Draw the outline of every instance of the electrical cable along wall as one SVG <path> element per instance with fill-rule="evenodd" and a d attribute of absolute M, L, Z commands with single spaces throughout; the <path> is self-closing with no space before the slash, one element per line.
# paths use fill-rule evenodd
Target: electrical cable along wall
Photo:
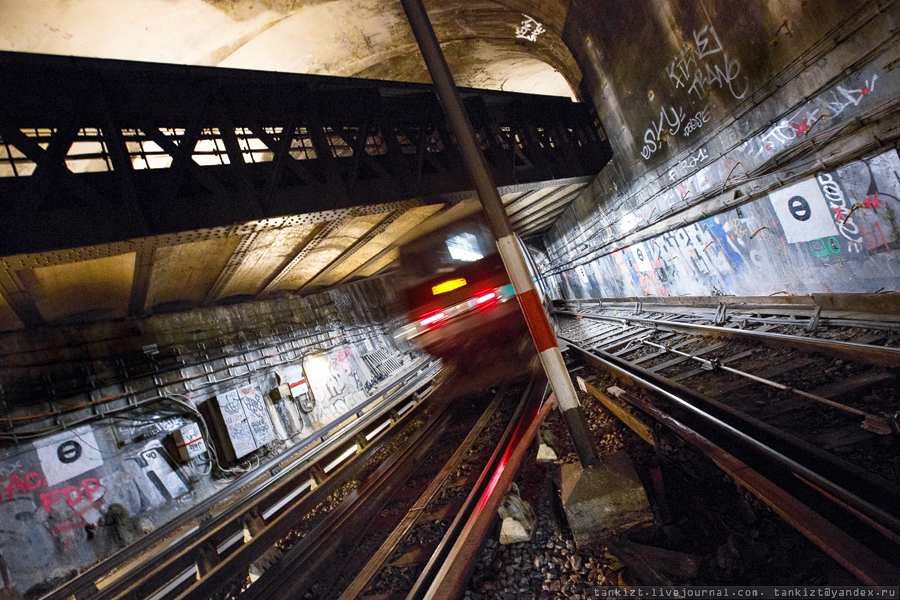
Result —
<path fill-rule="evenodd" d="M 0 550 L 11 588 L 21 593 L 55 587 L 76 571 L 98 562 L 222 488 L 229 481 L 345 414 L 373 394 L 377 377 L 362 357 L 372 354 L 393 359 L 381 361 L 390 376 L 409 366 L 416 356 L 393 345 L 390 303 L 394 297 L 390 281 L 373 279 L 305 299 L 286 299 L 256 303 L 253 314 L 244 307 L 218 307 L 186 314 L 157 316 L 128 324 L 82 327 L 72 332 L 47 331 L 43 340 L 18 334 L 18 340 L 5 338 L 2 355 L 4 412 L 0 424 L 0 520 Z M 76 346 L 56 342 L 77 337 L 84 344 Z M 362 305 L 366 296 L 383 301 L 371 306 Z"/>
<path fill-rule="evenodd" d="M 843 292 L 870 293 L 897 289 L 900 268 L 897 264 L 900 160 L 897 155 L 900 76 L 895 68 L 900 55 L 896 41 L 900 9 L 896 2 L 829 3 L 792 8 L 776 3 L 717 3 L 715 11 L 692 12 L 668 0 L 644 0 L 639 7 L 672 17 L 671 23 L 656 22 L 640 35 L 642 45 L 654 38 L 671 50 L 651 55 L 658 71 L 643 64 L 633 78 L 623 74 L 635 60 L 635 44 L 616 44 L 615 34 L 602 40 L 607 53 L 596 65 L 601 70 L 617 66 L 597 103 L 617 155 L 585 195 L 574 202 L 544 238 L 549 255 L 543 273 L 555 275 L 558 294 L 574 298 L 643 296 Z M 614 99 L 637 95 L 648 100 L 614 107 Z M 624 10 L 616 3 L 604 3 L 603 11 Z"/>

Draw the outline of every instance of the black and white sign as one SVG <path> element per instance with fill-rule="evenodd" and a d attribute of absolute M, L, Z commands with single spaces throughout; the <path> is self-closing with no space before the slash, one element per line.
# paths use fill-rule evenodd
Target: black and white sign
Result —
<path fill-rule="evenodd" d="M 579 265 L 581 266 L 577 266 L 575 270 L 583 284 L 587 284 L 589 281 L 587 273 L 584 266 Z"/>
<path fill-rule="evenodd" d="M 90 426 L 84 426 L 33 442 L 49 487 L 68 480 L 100 466 L 104 463 L 98 443 Z"/>
<path fill-rule="evenodd" d="M 631 254 L 635 261 L 638 270 L 644 272 L 653 270 L 653 266 L 647 253 L 645 245 L 641 242 L 641 243 L 636 244 L 630 248 Z"/>
<path fill-rule="evenodd" d="M 822 193 L 818 183 L 813 179 L 809 179 L 773 192 L 769 196 L 771 202 L 789 243 L 799 243 L 832 236 L 838 233 L 828 204 Z"/>

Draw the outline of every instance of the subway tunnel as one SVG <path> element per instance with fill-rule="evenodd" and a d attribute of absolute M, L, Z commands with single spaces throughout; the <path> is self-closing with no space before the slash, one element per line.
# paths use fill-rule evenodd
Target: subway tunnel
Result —
<path fill-rule="evenodd" d="M 545 379 L 460 150 L 400 2 L 357 0 L 44 0 L 34 3 L 0 0 L 0 511 L 0 595 L 11 598 L 414 597 L 521 598 L 589 597 L 591 590 L 639 585 L 895 585 L 899 584 L 900 362 L 900 159 L 897 155 L 900 9 L 895 1 L 547 0 L 425 1 L 425 7 L 559 345 L 604 464 L 641 489 L 628 527 L 579 521 L 568 466 L 578 463 L 565 421 L 545 401 Z M 348 532 L 389 527 L 378 513 L 405 484 L 366 485 L 361 473 L 402 472 L 380 447 L 407 448 L 412 465 L 445 452 L 427 440 L 489 405 L 502 414 L 506 393 L 523 402 L 485 481 L 449 468 L 491 508 L 478 541 L 423 542 L 382 560 L 394 573 L 363 584 L 333 566 L 379 554 Z M 536 513 L 529 539 L 509 546 L 510 503 L 521 495 Z M 711 508 L 685 505 L 691 491 L 725 478 L 728 499 Z M 452 513 L 408 502 L 453 532 Z M 353 497 L 375 513 L 340 517 Z M 397 571 L 422 563 L 410 591 Z M 329 534 L 316 533 L 316 519 L 335 519 Z M 555 457 L 536 464 L 530 444 Z M 808 556 L 791 570 L 791 553 Z M 350 463 L 350 481 L 335 478 Z"/>

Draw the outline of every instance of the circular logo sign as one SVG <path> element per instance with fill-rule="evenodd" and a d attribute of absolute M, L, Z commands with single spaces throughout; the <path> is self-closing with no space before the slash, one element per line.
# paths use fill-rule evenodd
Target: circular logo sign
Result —
<path fill-rule="evenodd" d="M 81 457 L 82 453 L 82 448 L 80 444 L 73 440 L 68 440 L 59 445 L 57 449 L 57 456 L 60 462 L 67 464 L 73 463 Z"/>
<path fill-rule="evenodd" d="M 799 221 L 805 221 L 811 218 L 811 209 L 807 200 L 801 196 L 794 196 L 788 200 L 788 208 L 792 216 Z"/>

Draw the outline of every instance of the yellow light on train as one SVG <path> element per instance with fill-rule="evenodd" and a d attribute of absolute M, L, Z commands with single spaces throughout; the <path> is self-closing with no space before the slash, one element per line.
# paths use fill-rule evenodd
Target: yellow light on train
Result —
<path fill-rule="evenodd" d="M 444 293 L 463 287 L 467 284 L 466 280 L 461 278 L 446 281 L 432 287 L 432 291 L 434 296 Z"/>

